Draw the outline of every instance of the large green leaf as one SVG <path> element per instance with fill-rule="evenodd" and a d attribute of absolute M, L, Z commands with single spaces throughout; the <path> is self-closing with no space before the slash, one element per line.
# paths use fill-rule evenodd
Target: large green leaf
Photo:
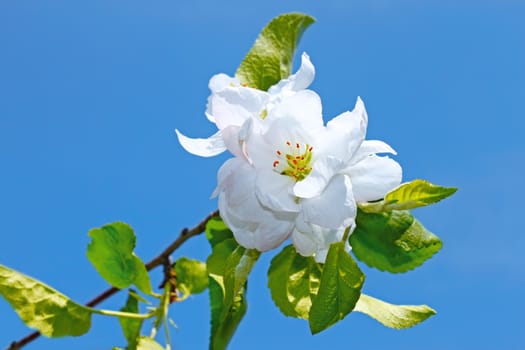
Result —
<path fill-rule="evenodd" d="M 185 296 L 189 296 L 191 294 L 197 294 L 203 292 L 208 286 L 208 277 L 206 264 L 200 261 L 191 259 L 185 257 L 181 257 L 176 262 L 174 267 L 177 278 L 177 287 Z"/>
<path fill-rule="evenodd" d="M 427 230 L 407 211 L 394 211 L 387 213 L 369 213 L 359 210 L 356 221 L 357 225 L 355 230 L 350 237 L 350 242 L 354 255 L 369 266 L 377 269 L 396 273 L 411 270 L 422 264 L 442 247 L 442 243 L 438 237 Z"/>
<path fill-rule="evenodd" d="M 253 46 L 246 56 L 237 70 L 236 75 L 242 84 L 265 91 L 270 87 L 290 75 L 291 71 L 293 56 L 299 41 L 304 31 L 314 22 L 313 18 L 305 14 L 297 13 L 290 13 L 281 15 L 273 19 L 262 31 L 259 35 Z"/>
<path fill-rule="evenodd" d="M 41 282 L 2 265 L 0 265 L 0 293 L 4 298 L 13 308 L 27 326 L 36 329 L 42 334 L 49 337 L 78 336 L 86 333 L 91 328 L 91 318 L 92 312 L 87 308 L 74 302 L 64 295 Z"/>
<path fill-rule="evenodd" d="M 321 265 L 317 263 L 313 257 L 304 257 L 298 254 L 293 245 L 289 245 L 273 258 L 268 273 L 268 286 L 271 292 L 272 298 L 283 314 L 294 317 L 308 319 L 310 310 L 312 304 L 312 300 L 316 295 L 319 288 L 322 269 Z"/>
<path fill-rule="evenodd" d="M 317 295 L 314 299 L 310 310 L 309 319 L 310 329 L 313 334 L 319 333 L 337 322 L 341 320 L 353 310 L 359 298 L 361 289 L 364 282 L 365 277 L 349 253 L 346 251 L 344 242 L 339 242 L 331 245 L 327 256 L 321 276 L 321 281 Z"/>
<path fill-rule="evenodd" d="M 365 314 L 375 319 L 384 325 L 391 328 L 398 329 L 409 328 L 419 323 L 436 314 L 435 310 L 425 305 L 394 305 L 361 293 L 360 298 L 357 303 L 354 310 Z"/>
<path fill-rule="evenodd" d="M 388 193 L 382 201 L 361 204 L 361 208 L 368 212 L 383 212 L 395 210 L 406 210 L 428 205 L 438 202 L 454 194 L 457 190 L 457 188 L 451 187 L 445 187 L 436 185 L 424 180 L 419 179 L 406 183 L 400 185 L 400 186 Z"/>
<path fill-rule="evenodd" d="M 121 289 L 126 288 L 133 284 L 144 293 L 149 294 L 152 292 L 149 276 L 143 261 L 134 254 L 133 251 L 136 242 L 136 238 L 132 228 L 127 224 L 120 222 L 116 222 L 102 227 L 90 230 L 88 234 L 92 239 L 87 249 L 87 257 L 100 274 L 107 282 L 116 287 Z"/>
<path fill-rule="evenodd" d="M 135 350 L 137 347 L 137 340 L 140 335 L 143 320 L 139 319 L 135 319 L 126 317 L 119 317 L 119 322 L 124 335 L 128 343 L 127 350 Z M 129 293 L 125 306 L 122 307 L 120 311 L 131 313 L 139 313 L 139 306 L 137 297 L 133 293 Z"/>
<path fill-rule="evenodd" d="M 220 350 L 225 349 L 246 311 L 247 305 L 245 297 L 248 276 L 260 253 L 254 250 L 248 250 L 238 245 L 234 239 L 227 239 L 214 246 L 212 253 L 208 258 L 207 263 L 209 279 L 209 286 L 211 313 L 211 324 L 210 349 L 215 350 Z"/>
<path fill-rule="evenodd" d="M 213 248 L 217 244 L 227 239 L 233 238 L 233 234 L 231 230 L 225 224 L 220 217 L 213 217 L 207 222 L 205 232 L 208 240 Z"/>

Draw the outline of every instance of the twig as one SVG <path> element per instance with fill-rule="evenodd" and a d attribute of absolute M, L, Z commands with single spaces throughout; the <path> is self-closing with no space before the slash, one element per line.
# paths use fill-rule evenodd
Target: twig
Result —
<path fill-rule="evenodd" d="M 184 228 L 176 239 L 161 253 L 146 264 L 146 269 L 149 271 L 163 264 L 166 259 L 185 242 L 192 237 L 200 234 L 204 232 L 207 224 L 211 219 L 219 215 L 218 209 L 209 215 L 194 227 L 190 229 Z M 39 337 L 40 333 L 37 331 L 27 335 L 19 340 L 13 342 L 6 350 L 19 350 L 26 345 Z M 112 287 L 101 293 L 85 304 L 87 307 L 93 307 L 110 297 L 119 291 L 120 289 Z"/>

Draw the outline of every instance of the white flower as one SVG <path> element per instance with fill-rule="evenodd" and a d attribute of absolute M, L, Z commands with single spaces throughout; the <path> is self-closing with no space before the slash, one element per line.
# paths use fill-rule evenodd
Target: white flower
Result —
<path fill-rule="evenodd" d="M 260 204 L 265 208 L 294 218 L 293 241 L 298 252 L 304 255 L 314 255 L 317 259 L 324 260 L 329 245 L 342 237 L 345 228 L 354 225 L 358 202 L 380 199 L 389 191 L 401 183 L 401 168 L 395 161 L 387 157 L 378 157 L 376 153 L 396 153 L 393 149 L 382 141 L 365 141 L 367 122 L 367 115 L 363 102 L 359 98 L 353 111 L 344 113 L 330 121 L 326 126 L 323 125 L 321 101 L 316 93 L 306 90 L 284 98 L 268 115 L 266 121 L 270 123 L 266 133 L 249 134 L 246 138 L 246 152 L 255 171 L 255 193 Z"/>
<path fill-rule="evenodd" d="M 218 154 L 227 149 L 236 156 L 225 162 L 218 173 L 218 184 L 214 194 L 219 196 L 219 211 L 241 246 L 265 251 L 277 247 L 290 236 L 298 252 L 305 256 L 314 256 L 318 262 L 324 262 L 330 244 L 342 240 L 346 228 L 354 229 L 358 203 L 381 199 L 388 192 L 400 184 L 402 171 L 398 163 L 386 156 L 377 156 L 378 153 L 396 153 L 391 147 L 382 141 L 365 140 L 368 118 L 363 102 L 358 97 L 354 110 L 342 114 L 323 125 L 321 98 L 314 92 L 306 89 L 313 80 L 315 70 L 307 55 L 303 54 L 301 67 L 297 73 L 273 86 L 266 92 L 243 86 L 235 79 L 222 74 L 212 77 L 209 85 L 212 93 L 208 100 L 206 115 L 220 130 L 207 139 L 191 139 L 177 131 L 180 143 L 191 153 L 206 157 Z"/>
<path fill-rule="evenodd" d="M 251 121 L 253 130 L 264 130 L 268 123 L 263 122 L 266 116 L 274 107 L 278 105 L 283 97 L 292 95 L 307 88 L 313 80 L 315 75 L 315 70 L 307 54 L 303 53 L 300 67 L 296 74 L 282 80 L 270 88 L 267 92 L 241 85 L 237 78 L 232 78 L 224 74 L 219 74 L 212 77 L 209 83 L 211 94 L 208 100 L 206 115 L 209 121 L 216 124 L 218 132 L 207 138 L 190 138 L 175 130 L 182 146 L 189 152 L 196 155 L 207 157 L 218 155 L 228 149 L 235 155 L 242 156 L 242 150 L 239 144 L 239 133 L 246 122 Z"/>

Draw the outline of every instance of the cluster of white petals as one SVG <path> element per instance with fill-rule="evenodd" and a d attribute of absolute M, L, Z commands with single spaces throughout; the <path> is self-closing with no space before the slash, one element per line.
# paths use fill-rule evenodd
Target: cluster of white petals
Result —
<path fill-rule="evenodd" d="M 316 74 L 307 54 L 303 54 L 300 70 L 273 86 L 267 92 L 240 85 L 237 79 L 221 74 L 212 77 L 209 86 L 211 91 L 206 112 L 208 119 L 217 125 L 218 132 L 207 139 L 192 139 L 176 131 L 181 144 L 189 152 L 203 157 L 214 156 L 228 149 L 235 157 L 225 162 L 218 172 L 218 184 L 214 194 L 219 196 L 219 209 L 222 218 L 229 227 L 240 245 L 262 251 L 273 249 L 290 237 L 297 251 L 304 256 L 314 256 L 317 262 L 324 262 L 330 244 L 341 240 L 347 228 L 354 229 L 357 210 L 357 203 L 378 200 L 401 183 L 402 170 L 398 163 L 383 154 L 396 152 L 387 144 L 376 140 L 365 140 L 368 118 L 363 101 L 359 97 L 353 110 L 342 113 L 324 125 L 321 100 L 315 92 L 307 89 Z"/>

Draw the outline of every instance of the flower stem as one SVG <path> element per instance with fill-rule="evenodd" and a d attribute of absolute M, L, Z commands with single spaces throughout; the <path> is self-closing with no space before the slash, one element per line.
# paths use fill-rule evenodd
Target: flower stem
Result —
<path fill-rule="evenodd" d="M 351 230 L 352 226 L 350 226 L 346 228 L 344 233 L 343 236 L 342 241 L 345 242 L 348 240 L 350 233 L 354 230 Z"/>

